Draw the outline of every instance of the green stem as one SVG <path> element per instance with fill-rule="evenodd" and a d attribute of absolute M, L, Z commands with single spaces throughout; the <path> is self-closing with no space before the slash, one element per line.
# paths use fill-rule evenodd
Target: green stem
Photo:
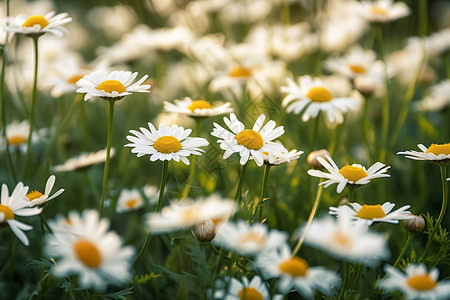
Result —
<path fill-rule="evenodd" d="M 330 154 L 333 154 L 335 150 L 339 140 L 340 133 L 342 128 L 342 124 L 338 124 L 334 129 L 334 134 L 332 138 L 328 147 L 328 150 Z M 317 135 L 317 132 L 316 133 Z"/>
<path fill-rule="evenodd" d="M 248 162 L 243 165 L 242 164 L 241 170 L 239 182 L 235 197 L 235 201 L 236 199 L 240 205 L 241 202 L 242 194 L 242 189 L 245 176 L 247 166 Z"/>
<path fill-rule="evenodd" d="M 413 237 L 413 234 L 410 232 L 408 232 L 408 236 L 406 241 L 402 249 L 393 266 L 393 268 L 398 268 L 399 265 L 403 257 L 410 245 Z"/>
<path fill-rule="evenodd" d="M 347 184 L 348 190 L 348 194 L 347 203 L 352 203 L 354 202 L 354 198 L 355 188 L 348 185 Z"/>
<path fill-rule="evenodd" d="M 428 0 L 419 0 L 419 6 L 418 10 L 419 16 L 419 28 L 418 33 L 419 31 L 419 36 L 422 37 L 426 35 L 428 30 L 427 25 L 428 27 Z"/>
<path fill-rule="evenodd" d="M 344 262 L 344 270 L 343 279 L 344 277 L 342 288 L 338 297 L 337 300 L 339 300 L 344 296 L 344 299 L 346 299 L 344 295 L 344 294 L 346 294 L 348 286 L 350 269 L 350 266 L 348 262 Z"/>
<path fill-rule="evenodd" d="M 373 158 L 370 144 L 368 134 L 369 127 L 368 112 L 368 104 L 369 98 L 366 98 L 364 102 L 363 113 L 363 115 L 361 121 L 361 129 L 362 137 L 366 146 L 369 162 L 372 162 Z"/>
<path fill-rule="evenodd" d="M 307 153 L 311 153 L 314 149 L 315 144 L 318 131 L 319 124 L 320 112 L 319 113 L 315 119 L 314 122 L 312 136 L 311 134 L 310 139 L 309 152 Z"/>
<path fill-rule="evenodd" d="M 102 187 L 101 204 L 100 209 L 100 213 L 101 215 L 104 207 L 104 201 L 106 196 L 107 190 L 108 171 L 109 167 L 110 156 L 110 152 L 112 140 L 113 122 L 114 110 L 114 106 L 115 100 L 113 99 L 108 99 L 108 112 L 109 110 L 108 119 L 108 128 L 107 139 L 106 154 L 106 158 L 104 168 L 104 170 Z"/>
<path fill-rule="evenodd" d="M 182 194 L 181 199 L 183 199 L 187 197 L 188 196 L 191 189 L 192 183 L 196 175 L 196 165 L 197 157 L 196 155 L 192 155 L 192 159 L 190 169 L 190 174 L 187 181 Z M 194 118 L 195 122 L 194 129 L 194 136 L 198 138 L 199 128 L 200 118 Z"/>
<path fill-rule="evenodd" d="M 444 165 L 440 165 L 441 177 L 443 193 L 443 198 L 441 210 L 437 221 L 430 235 L 423 254 L 422 257 L 421 261 L 423 261 L 424 260 L 429 249 L 429 247 L 434 236 L 440 226 L 447 208 L 448 198 L 448 192 L 447 173 L 446 166 Z"/>
<path fill-rule="evenodd" d="M 281 4 L 281 20 L 282 24 L 290 24 L 290 12 L 289 1 L 287 0 L 283 0 Z"/>
<path fill-rule="evenodd" d="M 53 232 L 46 219 L 43 212 L 40 215 L 39 213 L 41 223 L 41 227 L 42 229 L 46 228 L 48 232 L 51 232 L 49 233 L 53 234 Z M 43 232 L 44 234 L 44 231 Z"/>
<path fill-rule="evenodd" d="M 262 223 L 263 219 L 263 207 L 265 199 L 266 190 L 269 174 L 270 169 L 271 165 L 267 163 L 264 164 L 263 179 L 261 191 L 259 205 L 259 222 Z"/>

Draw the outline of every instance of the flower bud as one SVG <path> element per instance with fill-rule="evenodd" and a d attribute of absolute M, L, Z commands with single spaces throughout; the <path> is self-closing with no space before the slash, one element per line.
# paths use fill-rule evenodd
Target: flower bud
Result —
<path fill-rule="evenodd" d="M 307 159 L 308 164 L 312 167 L 315 168 L 321 168 L 323 167 L 319 161 L 316 159 L 319 157 L 324 158 L 322 159 L 327 160 L 326 156 L 325 155 L 331 156 L 331 155 L 327 150 L 323 149 L 319 150 L 312 151 L 308 156 Z"/>
<path fill-rule="evenodd" d="M 192 233 L 196 239 L 202 242 L 209 242 L 214 239 L 214 238 L 216 234 L 216 228 L 214 222 L 213 223 L 211 219 L 206 221 L 202 222 L 195 226 L 196 227 L 191 230 Z"/>
<path fill-rule="evenodd" d="M 412 233 L 422 232 L 424 228 L 425 224 L 425 221 L 423 217 L 419 215 L 411 215 L 413 216 L 409 219 L 407 219 L 403 220 L 403 225 L 406 230 Z"/>

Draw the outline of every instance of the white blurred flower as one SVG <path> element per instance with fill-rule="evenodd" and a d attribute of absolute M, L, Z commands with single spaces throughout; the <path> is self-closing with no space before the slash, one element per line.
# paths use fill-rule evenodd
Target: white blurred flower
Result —
<path fill-rule="evenodd" d="M 354 1 L 352 6 L 355 14 L 368 21 L 374 23 L 383 23 L 390 22 L 407 16 L 412 12 L 409 8 L 404 2 L 398 1 L 394 3 L 393 0 L 378 0 L 372 1 L 364 0 L 360 2 Z"/>
<path fill-rule="evenodd" d="M 92 166 L 93 165 L 105 162 L 106 158 L 106 149 L 95 152 L 83 153 L 75 157 L 70 158 L 63 164 L 52 167 L 53 172 L 61 172 L 78 170 L 82 170 Z M 115 149 L 111 147 L 110 153 L 110 157 L 113 157 L 115 154 Z"/>
<path fill-rule="evenodd" d="M 234 110 L 231 107 L 231 103 L 228 102 L 220 105 L 212 106 L 210 102 L 205 100 L 194 100 L 189 97 L 185 97 L 184 99 L 180 100 L 174 100 L 174 103 L 164 101 L 164 110 L 168 112 L 178 113 L 187 115 L 191 117 L 210 117 L 230 113 Z"/>
<path fill-rule="evenodd" d="M 136 210 L 142 207 L 143 207 L 144 204 L 142 196 L 138 190 L 136 189 L 122 189 L 118 198 L 116 208 L 116 213 L 122 213 L 131 211 Z"/>

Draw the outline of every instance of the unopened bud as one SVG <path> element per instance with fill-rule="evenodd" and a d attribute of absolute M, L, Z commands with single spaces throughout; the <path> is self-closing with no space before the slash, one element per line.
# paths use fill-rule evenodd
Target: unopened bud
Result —
<path fill-rule="evenodd" d="M 320 168 L 324 167 L 322 165 L 317 159 L 319 157 L 324 158 L 322 159 L 327 160 L 326 156 L 325 155 L 331 156 L 331 155 L 327 150 L 323 149 L 319 150 L 312 151 L 308 156 L 307 159 L 308 164 L 312 167 L 315 168 Z"/>
<path fill-rule="evenodd" d="M 196 239 L 202 242 L 209 242 L 214 239 L 214 238 L 216 234 L 216 228 L 214 223 L 212 220 L 208 220 L 200 223 L 197 225 L 192 229 L 192 233 Z"/>
<path fill-rule="evenodd" d="M 406 230 L 412 233 L 422 232 L 424 228 L 425 224 L 425 221 L 423 217 L 419 215 L 411 215 L 411 217 L 412 218 L 403 220 L 403 225 Z"/>

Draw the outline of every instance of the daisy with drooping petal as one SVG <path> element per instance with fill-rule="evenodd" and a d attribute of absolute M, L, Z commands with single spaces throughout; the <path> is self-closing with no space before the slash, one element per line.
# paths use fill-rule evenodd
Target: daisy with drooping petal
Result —
<path fill-rule="evenodd" d="M 443 281 L 438 281 L 439 274 L 439 270 L 435 268 L 428 272 L 426 266 L 423 264 L 418 265 L 412 264 L 407 266 L 403 272 L 393 267 L 386 265 L 384 269 L 388 277 L 378 283 L 378 287 L 387 291 L 397 290 L 402 292 L 406 297 L 409 300 L 431 299 L 440 300 L 448 299 L 450 292 L 450 281 L 447 280 Z"/>
<path fill-rule="evenodd" d="M 63 164 L 52 167 L 53 172 L 61 172 L 79 170 L 83 170 L 88 168 L 96 164 L 105 162 L 106 156 L 106 149 L 95 152 L 83 153 L 75 157 L 70 158 Z M 115 154 L 115 149 L 111 148 L 110 155 L 112 158 Z"/>
<path fill-rule="evenodd" d="M 52 195 L 50 197 L 50 194 L 53 188 L 56 178 L 53 174 L 48 179 L 45 186 L 44 194 L 40 193 L 39 191 L 35 190 L 27 194 L 25 200 L 29 200 L 30 201 L 28 206 L 30 207 L 34 207 L 36 206 L 41 207 L 47 202 L 57 197 L 63 193 L 65 189 L 60 189 Z"/>
<path fill-rule="evenodd" d="M 116 213 L 122 213 L 131 211 L 136 210 L 144 206 L 143 198 L 140 192 L 136 189 L 122 189 L 119 196 L 116 207 Z"/>
<path fill-rule="evenodd" d="M 383 177 L 390 177 L 390 175 L 385 173 L 391 166 L 386 166 L 382 163 L 378 162 L 374 164 L 368 169 L 358 164 L 347 165 L 339 169 L 332 159 L 326 154 L 326 160 L 320 157 L 316 159 L 331 173 L 327 173 L 317 170 L 308 170 L 308 174 L 312 176 L 329 179 L 319 184 L 324 184 L 325 188 L 337 182 L 337 193 L 341 193 L 347 184 L 356 187 L 367 184 L 373 179 Z"/>
<path fill-rule="evenodd" d="M 0 216 L 0 224 L 5 224 L 9 226 L 12 231 L 16 236 L 25 246 L 29 246 L 29 241 L 27 237 L 23 231 L 28 231 L 34 228 L 33 227 L 18 221 L 15 219 L 15 215 L 25 217 L 32 216 L 40 214 L 43 210 L 40 208 L 32 208 L 28 206 L 29 202 L 24 199 L 28 191 L 28 187 L 24 186 L 22 182 L 19 182 L 14 189 L 10 197 L 9 194 L 8 187 L 3 183 L 1 193 Z"/>
<path fill-rule="evenodd" d="M 324 294 L 330 296 L 336 292 L 341 280 L 337 274 L 322 267 L 310 267 L 306 260 L 297 256 L 292 256 L 292 252 L 286 243 L 282 247 L 275 251 L 271 251 L 262 253 L 258 256 L 255 262 L 255 267 L 261 270 L 264 278 L 268 279 L 273 278 L 280 278 L 277 285 L 279 291 L 285 294 L 294 289 L 300 293 L 304 297 L 309 298 L 313 296 L 317 289 Z"/>
<path fill-rule="evenodd" d="M 364 0 L 366 1 L 352 3 L 352 8 L 357 15 L 369 22 L 376 23 L 384 23 L 399 19 L 408 16 L 411 12 L 408 6 L 404 3 L 400 1 L 395 2 L 394 4 L 392 0 L 382 0 L 370 1 Z"/>
<path fill-rule="evenodd" d="M 67 30 L 61 26 L 72 21 L 72 17 L 69 17 L 67 13 L 61 13 L 56 16 L 54 10 L 44 15 L 37 15 L 27 16 L 22 14 L 15 17 L 11 17 L 7 19 L 6 26 L 2 26 L 5 30 L 10 32 L 32 36 L 39 36 L 48 32 L 53 34 L 61 38 L 66 31 Z"/>
<path fill-rule="evenodd" d="M 244 255 L 254 255 L 266 251 L 274 250 L 275 249 L 286 243 L 288 237 L 287 233 L 273 229 L 269 231 L 266 224 L 254 223 L 249 225 L 245 220 L 241 220 L 236 223 L 228 222 L 221 226 L 214 240 L 214 244 L 221 246 Z"/>
<path fill-rule="evenodd" d="M 299 159 L 301 155 L 305 152 L 303 151 L 298 151 L 294 149 L 288 152 L 283 152 L 275 151 L 270 153 L 266 152 L 262 152 L 262 155 L 265 163 L 267 163 L 271 165 L 279 165 L 283 163 L 287 163 L 293 160 Z"/>
<path fill-rule="evenodd" d="M 400 208 L 395 211 L 392 211 L 395 205 L 394 203 L 386 202 L 382 205 L 361 205 L 357 203 L 349 203 L 349 206 L 345 205 L 337 207 L 330 207 L 330 214 L 337 216 L 338 220 L 343 219 L 359 222 L 366 222 L 369 226 L 376 222 L 384 222 L 397 224 L 400 220 L 404 220 L 412 218 L 412 213 L 406 210 L 410 208 L 410 205 L 406 205 Z"/>
<path fill-rule="evenodd" d="M 69 212 L 68 219 L 60 218 L 59 221 L 51 221 L 49 222 L 54 234 L 46 236 L 47 242 L 45 249 L 45 253 L 51 257 L 56 257 L 56 263 L 50 272 L 57 277 L 67 277 L 73 274 L 78 275 L 78 282 L 82 288 L 93 288 L 101 290 L 105 289 L 108 283 L 119 284 L 123 283 L 130 278 L 130 260 L 134 254 L 134 249 L 130 246 L 122 246 L 122 242 L 119 236 L 113 231 L 108 231 L 109 223 L 108 219 L 101 219 L 97 211 L 93 210 L 87 210 L 81 215 L 76 212 Z"/>
<path fill-rule="evenodd" d="M 136 78 L 138 74 L 137 72 L 121 71 L 113 71 L 109 74 L 103 71 L 99 71 L 86 75 L 76 83 L 79 88 L 77 89 L 76 93 L 86 93 L 84 101 L 96 96 L 105 99 L 111 99 L 118 100 L 128 95 L 130 95 L 134 92 L 139 92 L 148 93 L 151 86 L 149 85 L 141 85 L 149 76 L 145 75 L 139 80 L 133 84 L 132 83 Z"/>
<path fill-rule="evenodd" d="M 438 163 L 446 164 L 450 162 L 450 143 L 443 144 L 433 144 L 428 148 L 422 144 L 417 145 L 423 151 L 421 152 L 415 151 L 411 150 L 411 151 L 398 152 L 397 154 L 402 154 L 407 156 L 405 157 L 415 160 L 426 160 Z"/>
<path fill-rule="evenodd" d="M 281 87 L 281 91 L 287 94 L 282 102 L 282 106 L 285 107 L 288 113 L 292 112 L 299 115 L 303 110 L 302 121 L 306 122 L 311 118 L 316 118 L 321 111 L 325 112 L 327 120 L 331 124 L 340 124 L 344 122 L 343 114 L 350 110 L 359 110 L 360 106 L 360 101 L 352 96 L 353 97 L 337 97 L 333 95 L 331 88 L 326 85 L 322 79 L 318 78 L 313 78 L 307 75 L 299 77 L 298 84 L 289 78 L 286 86 Z"/>
<path fill-rule="evenodd" d="M 241 156 L 240 164 L 245 165 L 248 161 L 250 157 L 253 158 L 258 166 L 262 166 L 264 162 L 263 156 L 263 152 L 270 153 L 275 151 L 288 152 L 286 148 L 280 144 L 272 141 L 284 133 L 284 127 L 282 126 L 276 127 L 275 121 L 271 120 L 263 127 L 265 115 L 261 114 L 256 121 L 252 129 L 246 129 L 243 123 L 239 121 L 234 113 L 230 113 L 230 118 L 224 117 L 224 122 L 231 131 L 230 131 L 215 123 L 212 135 L 220 139 L 218 141 L 221 149 L 226 150 L 222 158 L 226 159 L 236 152 Z"/>
<path fill-rule="evenodd" d="M 128 135 L 127 138 L 131 143 L 125 145 L 125 147 L 133 147 L 131 151 L 132 153 L 136 153 L 139 158 L 147 154 L 150 155 L 150 161 L 157 161 L 155 160 L 167 161 L 174 160 L 178 162 L 180 160 L 188 166 L 190 163 L 187 157 L 191 155 L 200 155 L 205 151 L 199 148 L 209 144 L 207 140 L 203 138 L 193 137 L 188 137 L 192 131 L 190 128 L 185 130 L 182 126 L 173 125 L 170 127 L 164 124 L 160 124 L 158 129 L 158 131 L 150 121 L 148 124 L 150 131 L 144 127 L 140 127 L 140 131 L 134 130 L 130 130 L 130 133 L 134 134 L 135 136 Z"/>
<path fill-rule="evenodd" d="M 280 295 L 275 295 L 271 298 L 267 287 L 263 280 L 258 276 L 254 276 L 250 282 L 246 277 L 242 277 L 242 280 L 240 281 L 235 278 L 225 278 L 225 282 L 221 280 L 216 282 L 216 289 L 214 293 L 214 299 L 233 300 L 240 300 L 244 299 L 251 300 L 266 300 L 270 299 L 281 300 L 283 297 Z M 225 283 L 229 281 L 228 290 L 225 290 Z"/>
<path fill-rule="evenodd" d="M 186 97 L 182 100 L 176 100 L 172 103 L 164 100 L 164 110 L 168 112 L 179 113 L 187 115 L 191 117 L 210 117 L 230 113 L 234 110 L 231 107 L 231 103 L 227 103 L 216 106 L 212 106 L 210 102 L 205 100 L 194 100 L 189 97 Z"/>

